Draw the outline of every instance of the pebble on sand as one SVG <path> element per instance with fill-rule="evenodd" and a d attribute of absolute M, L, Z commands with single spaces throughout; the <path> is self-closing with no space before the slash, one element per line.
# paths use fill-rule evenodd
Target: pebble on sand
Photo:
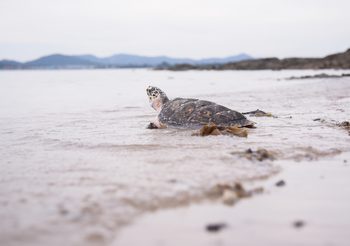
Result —
<path fill-rule="evenodd" d="M 281 180 L 275 183 L 275 185 L 279 187 L 287 185 L 285 184 L 287 183 L 283 180 Z"/>
<path fill-rule="evenodd" d="M 227 227 L 227 224 L 223 223 L 212 223 L 214 224 L 209 224 L 206 226 L 206 230 L 209 232 L 218 232 L 223 229 Z"/>

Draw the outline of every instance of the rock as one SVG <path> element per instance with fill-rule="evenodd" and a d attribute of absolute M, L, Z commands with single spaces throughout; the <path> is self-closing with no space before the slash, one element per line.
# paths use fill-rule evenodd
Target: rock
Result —
<path fill-rule="evenodd" d="M 223 191 L 222 199 L 223 203 L 227 205 L 232 205 L 237 202 L 239 198 L 236 193 L 236 192 L 232 191 L 234 190 L 227 189 Z"/>
<path fill-rule="evenodd" d="M 278 187 L 281 187 L 286 185 L 285 181 L 283 180 L 281 180 L 277 182 L 274 184 Z"/>
<path fill-rule="evenodd" d="M 293 222 L 293 226 L 296 228 L 301 228 L 305 226 L 305 222 L 301 220 L 296 220 L 298 221 Z"/>
<path fill-rule="evenodd" d="M 214 224 L 209 224 L 206 226 L 206 230 L 209 232 L 218 232 L 223 229 L 227 227 L 227 224 L 223 223 L 212 223 Z"/>

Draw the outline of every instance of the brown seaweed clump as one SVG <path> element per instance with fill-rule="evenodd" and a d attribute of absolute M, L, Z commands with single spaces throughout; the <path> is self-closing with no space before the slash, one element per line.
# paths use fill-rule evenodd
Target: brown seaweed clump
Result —
<path fill-rule="evenodd" d="M 227 205 L 232 205 L 239 201 L 239 200 L 243 198 L 247 198 L 252 196 L 263 192 L 263 188 L 261 187 L 253 188 L 255 189 L 246 190 L 241 183 L 234 183 L 232 184 L 224 183 L 222 184 L 218 184 L 214 187 L 215 193 L 217 193 L 221 198 L 223 203 Z"/>
<path fill-rule="evenodd" d="M 245 151 L 241 152 L 232 152 L 232 154 L 236 154 L 249 160 L 255 160 L 262 161 L 267 159 L 270 160 L 275 160 L 276 158 L 276 154 L 263 148 L 260 148 L 255 151 L 254 151 L 250 148 Z"/>
<path fill-rule="evenodd" d="M 192 134 L 192 136 L 208 136 L 213 135 L 211 136 L 224 135 L 234 135 L 240 137 L 247 137 L 248 135 L 248 130 L 244 128 L 242 128 L 238 126 L 231 126 L 225 127 L 221 126 L 217 126 L 214 124 L 206 124 L 208 125 L 204 125 L 199 131 Z"/>

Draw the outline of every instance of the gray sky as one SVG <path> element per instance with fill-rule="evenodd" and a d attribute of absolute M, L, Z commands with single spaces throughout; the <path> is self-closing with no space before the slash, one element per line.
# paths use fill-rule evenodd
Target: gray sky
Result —
<path fill-rule="evenodd" d="M 273 56 L 283 57 L 292 56 L 321 56 L 331 53 L 343 51 L 350 48 L 350 0 L 344 0 L 154 0 L 0 0 L 0 58 L 16 59 L 21 61 L 33 59 L 50 53 L 79 54 L 91 53 L 100 56 L 106 56 L 118 53 L 128 53 L 144 55 L 163 55 L 195 58 L 227 56 L 242 52 L 248 53 L 256 57 Z"/>

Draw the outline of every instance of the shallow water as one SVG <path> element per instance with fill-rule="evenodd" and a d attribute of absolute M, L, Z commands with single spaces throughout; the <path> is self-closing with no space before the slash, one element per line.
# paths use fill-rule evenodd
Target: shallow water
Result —
<path fill-rule="evenodd" d="M 345 131 L 332 125 L 312 120 L 316 118 L 325 118 L 327 122 L 349 120 L 350 110 L 350 78 L 319 80 L 321 79 L 286 81 L 286 77 L 320 73 L 316 71 L 203 71 L 176 72 L 141 70 L 85 70 L 63 71 L 5 71 L 0 73 L 0 238 L 5 244 L 41 244 L 60 245 L 65 242 L 79 245 L 108 243 L 114 238 L 119 228 L 128 223 L 137 215 L 146 211 L 185 204 L 206 199 L 213 186 L 219 183 L 259 179 L 270 176 L 278 171 L 279 167 L 270 162 L 252 162 L 236 156 L 231 152 L 262 147 L 275 152 L 280 159 L 311 160 L 350 151 L 350 138 Z M 257 123 L 258 128 L 249 130 L 248 139 L 228 136 L 208 137 L 193 137 L 190 130 L 167 129 L 159 130 L 147 130 L 145 125 L 157 115 L 149 106 L 145 90 L 149 84 L 157 86 L 164 90 L 169 97 L 193 97 L 214 101 L 239 111 L 249 111 L 259 109 L 273 113 L 279 118 L 249 118 Z M 340 74 L 345 71 L 327 71 L 333 74 Z"/>

